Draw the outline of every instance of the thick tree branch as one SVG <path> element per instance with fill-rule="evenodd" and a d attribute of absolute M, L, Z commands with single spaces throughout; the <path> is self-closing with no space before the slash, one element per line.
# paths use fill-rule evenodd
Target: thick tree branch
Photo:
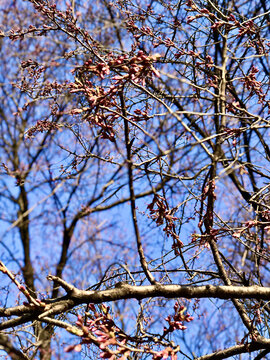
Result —
<path fill-rule="evenodd" d="M 251 343 L 238 345 L 236 345 L 231 347 L 223 350 L 217 351 L 213 353 L 209 354 L 196 358 L 194 359 L 197 360 L 220 360 L 230 358 L 233 356 L 244 353 L 250 353 L 257 350 L 261 349 L 265 349 L 266 346 L 270 349 L 270 345 L 265 345 L 260 343 L 254 342 Z"/>

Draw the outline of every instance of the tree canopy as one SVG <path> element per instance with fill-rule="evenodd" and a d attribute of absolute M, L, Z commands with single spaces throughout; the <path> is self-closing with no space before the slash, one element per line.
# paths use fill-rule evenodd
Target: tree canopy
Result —
<path fill-rule="evenodd" d="M 16 0 L 1 3 L 0 124 L 1 163 L 0 314 L 0 353 L 14 360 L 49 359 L 173 359 L 267 359 L 270 352 L 269 316 L 270 284 L 268 278 L 270 269 L 269 132 L 270 103 L 269 90 L 270 6 L 266 1 L 134 0 L 58 0 Z"/>

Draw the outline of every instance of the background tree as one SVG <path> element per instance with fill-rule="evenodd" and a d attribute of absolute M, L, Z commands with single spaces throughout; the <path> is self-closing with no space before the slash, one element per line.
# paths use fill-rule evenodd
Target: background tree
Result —
<path fill-rule="evenodd" d="M 17 1 L 1 5 L 1 155 L 1 302 L 0 346 L 12 359 L 61 359 L 70 357 L 124 359 L 205 359 L 246 358 L 267 359 L 270 343 L 268 326 L 270 290 L 268 278 L 269 266 L 269 129 L 269 10 L 266 2 L 214 1 L 184 1 L 166 2 L 153 0 L 149 3 L 131 0 L 53 2 L 40 0 Z"/>

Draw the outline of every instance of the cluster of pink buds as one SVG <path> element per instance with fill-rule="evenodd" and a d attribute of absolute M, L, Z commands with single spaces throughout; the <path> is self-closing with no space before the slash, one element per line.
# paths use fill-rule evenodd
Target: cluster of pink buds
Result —
<path fill-rule="evenodd" d="M 34 137 L 35 134 L 39 132 L 42 133 L 45 131 L 49 131 L 59 129 L 60 126 L 56 123 L 46 120 L 40 120 L 38 121 L 37 121 L 36 125 L 32 126 L 28 131 L 27 129 L 26 136 L 27 138 L 31 138 Z"/>
<path fill-rule="evenodd" d="M 176 234 L 176 230 L 174 221 L 178 221 L 178 218 L 172 215 L 178 210 L 176 208 L 170 209 L 167 204 L 165 198 L 157 194 L 155 194 L 153 200 L 147 207 L 150 212 L 150 217 L 155 220 L 156 224 L 159 226 L 163 224 L 165 221 L 165 226 L 163 229 L 167 236 L 171 236 L 174 240 L 173 248 L 176 251 L 177 248 L 183 246 L 183 243 L 179 240 L 179 236 Z"/>
<path fill-rule="evenodd" d="M 116 98 L 117 94 L 122 91 L 125 82 L 130 81 L 137 83 L 144 84 L 146 78 L 153 75 L 159 76 L 158 71 L 153 67 L 153 63 L 158 57 L 157 55 L 149 56 L 142 51 L 138 51 L 138 53 L 129 59 L 128 54 L 116 56 L 110 53 L 107 57 L 106 61 L 93 64 L 92 59 L 88 59 L 82 66 L 76 68 L 71 72 L 77 72 L 78 77 L 74 81 L 69 84 L 69 93 L 82 93 L 87 101 L 89 106 L 82 109 L 71 109 L 69 113 L 73 116 L 84 112 L 83 119 L 88 121 L 92 125 L 97 126 L 101 128 L 101 136 L 113 142 L 115 141 L 115 134 L 114 125 L 117 118 L 119 118 L 118 109 Z M 118 74 L 111 78 L 113 82 L 107 90 L 100 86 L 94 86 L 89 79 L 90 75 L 94 74 L 103 79 L 113 71 Z M 148 109 L 143 110 L 136 109 L 132 120 L 137 121 L 148 120 Z"/>
<path fill-rule="evenodd" d="M 154 68 L 153 63 L 155 61 L 161 56 L 157 54 L 153 55 L 147 55 L 144 51 L 140 50 L 133 56 L 130 59 L 127 54 L 123 55 L 115 56 L 113 54 L 109 54 L 106 62 L 99 62 L 96 64 L 92 64 L 92 60 L 90 59 L 85 62 L 81 69 L 82 72 L 87 73 L 94 73 L 102 79 L 104 79 L 106 75 L 109 75 L 111 71 L 118 73 L 111 79 L 116 80 L 116 84 L 121 84 L 122 86 L 123 81 L 131 80 L 138 83 L 145 83 L 145 78 L 150 77 L 153 75 L 160 76 L 158 70 Z"/>
<path fill-rule="evenodd" d="M 103 305 L 99 306 L 101 311 L 97 311 L 97 310 L 94 304 L 90 304 L 89 307 L 93 314 L 85 322 L 82 316 L 78 316 L 76 323 L 77 326 L 82 330 L 81 335 L 81 344 L 80 344 L 73 345 L 69 346 L 65 349 L 66 352 L 75 351 L 80 351 L 82 347 L 78 345 L 85 344 L 94 344 L 98 346 L 102 351 L 100 354 L 100 358 L 114 360 L 120 357 L 116 355 L 128 356 L 129 350 L 125 346 L 127 339 L 125 335 L 121 331 L 115 324 L 111 317 L 109 311 L 109 307 Z M 114 350 L 107 347 L 112 345 L 116 349 Z"/>
<path fill-rule="evenodd" d="M 83 83 L 78 80 L 74 82 L 69 84 L 70 93 L 83 93 L 87 101 L 89 106 L 81 109 L 78 108 L 70 110 L 70 114 L 73 115 L 81 114 L 83 112 L 85 113 L 83 117 L 90 124 L 94 126 L 98 126 L 101 130 L 101 134 L 102 138 L 108 139 L 113 142 L 115 141 L 115 132 L 113 126 L 114 122 L 119 116 L 114 112 L 105 109 L 109 109 L 111 110 L 117 106 L 115 98 L 115 87 L 112 86 L 108 91 L 101 87 L 94 87 L 91 82 L 87 80 Z"/>
<path fill-rule="evenodd" d="M 177 360 L 177 350 L 174 349 L 170 347 L 166 347 L 164 350 L 157 352 L 154 354 L 152 359 L 154 360 L 158 360 L 167 359 L 170 357 L 171 360 Z"/>
<path fill-rule="evenodd" d="M 159 54 L 151 55 L 147 55 L 144 51 L 140 50 L 138 53 L 131 58 L 127 60 L 124 56 L 116 58 L 116 66 L 118 71 L 122 73 L 121 75 L 116 75 L 113 79 L 118 84 L 124 81 L 130 80 L 136 83 L 144 85 L 147 77 L 152 77 L 152 75 L 159 77 L 160 75 L 157 69 L 154 69 L 153 62 L 159 58 Z M 122 64 L 118 64 L 121 60 Z M 113 67 L 112 61 L 110 63 Z"/>
<path fill-rule="evenodd" d="M 215 181 L 213 180 L 211 181 L 209 181 L 206 185 L 203 190 L 202 199 L 203 200 L 204 200 L 209 196 L 214 196 L 214 199 L 216 199 L 216 196 L 214 192 L 216 185 L 215 186 Z"/>
<path fill-rule="evenodd" d="M 184 314 L 186 309 L 183 305 L 179 305 L 177 301 L 174 306 L 174 311 L 175 313 L 173 317 L 169 315 L 165 320 L 168 322 L 169 326 L 168 328 L 164 327 L 164 335 L 166 335 L 176 330 L 185 330 L 187 327 L 182 324 L 185 322 L 191 322 L 194 318 L 188 313 Z"/>
<path fill-rule="evenodd" d="M 242 80 L 245 85 L 250 92 L 250 96 L 251 96 L 255 93 L 259 98 L 259 103 L 263 103 L 264 100 L 266 95 L 263 91 L 262 88 L 262 84 L 261 82 L 256 80 L 256 75 L 259 71 L 259 69 L 257 67 L 253 66 L 252 67 L 248 75 L 243 78 L 245 79 Z"/>

